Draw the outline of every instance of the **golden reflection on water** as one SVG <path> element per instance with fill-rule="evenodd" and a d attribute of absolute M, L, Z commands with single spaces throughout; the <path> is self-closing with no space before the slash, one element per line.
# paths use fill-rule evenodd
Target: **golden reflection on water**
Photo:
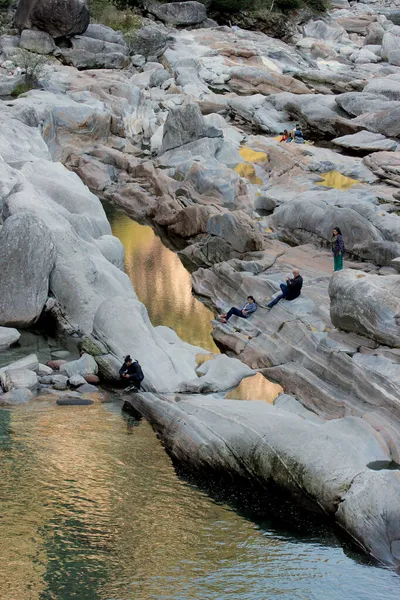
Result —
<path fill-rule="evenodd" d="M 267 379 L 260 373 L 256 373 L 254 376 L 248 377 L 243 379 L 237 388 L 229 392 L 226 397 L 230 399 L 241 400 L 261 400 L 266 402 L 272 404 L 279 394 L 283 392 L 283 388 L 278 384 L 273 383 Z"/>
<path fill-rule="evenodd" d="M 151 320 L 154 326 L 163 325 L 173 328 L 182 340 L 213 352 L 219 352 L 211 336 L 213 313 L 193 296 L 190 273 L 184 267 L 176 254 L 164 246 L 151 227 L 140 225 L 121 212 L 116 212 L 109 218 L 113 234 L 121 240 L 125 250 L 125 270 L 132 282 L 137 296 L 146 306 Z"/>
<path fill-rule="evenodd" d="M 210 566 L 217 549 L 219 561 L 246 560 L 246 550 L 228 541 L 233 536 L 232 542 L 243 528 L 248 536 L 252 528 L 235 513 L 210 502 L 206 495 L 183 484 L 176 476 L 170 461 L 149 425 L 143 423 L 138 427 L 132 427 L 122 419 L 119 408 L 113 412 L 103 403 L 86 407 L 56 407 L 46 400 L 37 402 L 33 408 L 25 404 L 9 414 L 9 451 L 1 454 L 0 468 L 4 497 L 0 522 L 2 576 L 0 582 L 0 600 L 24 600 L 61 599 L 96 600 L 112 598 L 138 598 L 142 600 L 158 597 L 173 576 L 189 581 L 197 567 L 199 550 Z M 284 542 L 272 538 L 268 543 L 272 555 Z M 210 547 L 211 536 L 216 539 L 216 548 Z"/>
<path fill-rule="evenodd" d="M 256 174 L 254 166 L 249 163 L 262 163 L 268 161 L 268 155 L 264 152 L 256 151 L 246 147 L 242 147 L 239 149 L 239 153 L 246 162 L 244 163 L 240 163 L 236 166 L 234 170 L 242 177 L 246 178 L 250 183 L 255 184 L 262 185 L 263 181 Z"/>
<path fill-rule="evenodd" d="M 317 185 L 331 187 L 340 190 L 346 190 L 350 188 L 355 184 L 359 183 L 359 181 L 343 175 L 335 169 L 331 171 L 320 175 L 323 179 L 323 181 L 317 183 Z"/>
<path fill-rule="evenodd" d="M 372 600 L 378 599 L 377 589 L 385 590 L 385 600 L 398 598 L 389 588 L 384 570 L 375 569 L 369 576 L 364 566 L 357 567 L 343 552 L 332 532 L 325 528 L 321 534 L 324 544 L 318 543 L 319 535 L 307 531 L 297 539 L 288 532 L 286 519 L 281 530 L 275 516 L 261 527 L 220 501 L 214 502 L 203 492 L 178 478 L 168 457 L 149 424 L 143 421 L 138 425 L 121 417 L 120 403 L 95 404 L 90 407 L 59 407 L 45 399 L 16 407 L 12 411 L 0 410 L 0 474 L 2 486 L 0 530 L 1 600 L 194 600 L 225 600 L 243 598 L 292 600 L 327 595 L 339 573 L 351 597 Z M 352 588 L 350 583 L 357 574 L 360 582 Z"/>

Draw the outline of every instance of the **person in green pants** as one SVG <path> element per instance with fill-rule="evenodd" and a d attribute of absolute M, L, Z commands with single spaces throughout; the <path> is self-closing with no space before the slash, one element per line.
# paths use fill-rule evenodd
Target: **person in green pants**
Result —
<path fill-rule="evenodd" d="M 343 239 L 341 231 L 339 227 L 335 227 L 333 230 L 332 246 L 332 250 L 334 257 L 334 271 L 338 271 L 343 269 L 343 259 L 345 252 L 345 248 Z"/>

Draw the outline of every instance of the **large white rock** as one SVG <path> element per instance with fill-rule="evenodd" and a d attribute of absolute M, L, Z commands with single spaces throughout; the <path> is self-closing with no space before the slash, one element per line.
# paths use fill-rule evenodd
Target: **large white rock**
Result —
<path fill-rule="evenodd" d="M 366 131 L 362 131 L 355 134 L 339 137 L 332 140 L 332 143 L 341 147 L 360 151 L 369 152 L 382 151 L 380 150 L 394 151 L 398 148 L 398 144 L 396 141 L 389 139 L 378 133 L 374 133 Z"/>
<path fill-rule="evenodd" d="M 21 334 L 17 330 L 13 328 L 0 327 L 0 350 L 7 348 L 13 344 L 15 344 L 19 339 Z"/>
<path fill-rule="evenodd" d="M 211 396 L 177 397 L 161 398 L 151 394 L 136 394 L 127 400 L 153 425 L 171 456 L 177 461 L 204 475 L 215 473 L 252 481 L 255 477 L 267 488 L 272 482 L 297 503 L 301 502 L 311 510 L 321 510 L 334 518 L 373 556 L 396 567 L 400 566 L 400 556 L 398 552 L 399 528 L 400 486 L 397 471 L 375 472 L 367 466 L 378 461 L 390 461 L 390 451 L 383 437 L 363 419 L 351 417 L 332 420 L 326 423 L 317 423 L 263 402 L 224 400 Z M 264 500 L 268 503 L 267 492 Z"/>
<path fill-rule="evenodd" d="M 7 325 L 14 325 L 20 327 L 26 327 L 32 324 L 39 318 L 49 294 L 49 278 L 55 262 L 55 246 L 50 232 L 44 221 L 25 211 L 7 218 L 0 234 L 0 271 L 2 275 L 0 283 L 0 323 Z"/>
<path fill-rule="evenodd" d="M 119 359 L 120 366 L 125 356 L 129 354 L 140 362 L 145 378 L 143 383 L 146 389 L 155 389 L 161 392 L 176 391 L 183 380 L 190 380 L 196 377 L 196 363 L 194 353 L 188 351 L 185 345 L 171 344 L 153 328 L 144 305 L 136 299 L 130 299 L 122 297 L 116 297 L 102 302 L 94 318 L 93 335 L 110 349 L 110 353 Z"/>
<path fill-rule="evenodd" d="M 83 376 L 87 374 L 97 374 L 98 370 L 97 364 L 93 357 L 87 354 L 83 354 L 80 359 L 63 364 L 60 368 L 60 374 L 70 377 L 77 375 Z"/>
<path fill-rule="evenodd" d="M 4 391 L 8 392 L 14 389 L 25 388 L 29 389 L 33 389 L 37 385 L 38 381 L 38 377 L 36 373 L 28 369 L 20 368 L 11 368 L 13 369 L 8 369 L 0 375 L 0 379 L 1 385 Z"/>
<path fill-rule="evenodd" d="M 8 370 L 17 369 L 27 369 L 32 371 L 36 371 L 39 369 L 39 365 L 38 358 L 36 354 L 31 354 L 10 364 L 4 367 L 0 368 L 0 374 L 1 374 Z"/>
<path fill-rule="evenodd" d="M 182 383 L 179 387 L 179 391 L 183 393 L 211 393 L 223 391 L 236 387 L 244 377 L 247 377 L 256 374 L 253 370 L 239 360 L 234 358 L 230 358 L 225 355 L 218 355 L 213 359 L 202 364 L 197 370 L 199 377 Z"/>
<path fill-rule="evenodd" d="M 400 311 L 400 275 L 387 276 L 383 277 L 353 270 L 344 270 L 334 274 L 329 287 L 331 320 L 335 326 L 346 331 L 353 332 L 369 337 L 387 346 L 400 348 L 400 326 L 398 322 Z"/>

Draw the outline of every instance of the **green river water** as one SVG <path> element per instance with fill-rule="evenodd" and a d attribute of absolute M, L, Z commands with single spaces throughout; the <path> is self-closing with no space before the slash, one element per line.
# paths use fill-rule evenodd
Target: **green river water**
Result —
<path fill-rule="evenodd" d="M 393 572 L 377 565 L 338 537 L 330 525 L 316 522 L 312 516 L 294 515 L 289 507 L 277 511 L 265 498 L 262 514 L 202 490 L 177 474 L 157 437 L 146 422 L 135 422 L 121 411 L 122 399 L 110 395 L 107 402 L 97 402 L 89 407 L 61 407 L 46 397 L 22 406 L 0 410 L 0 566 L 0 600 L 9 600 L 375 600 L 397 600 L 400 596 L 400 577 Z M 142 301 L 148 290 L 154 301 L 148 308 L 153 322 L 173 325 L 186 340 L 216 350 L 209 337 L 211 313 L 186 292 L 191 281 L 168 250 L 162 260 L 154 249 L 160 240 L 116 212 L 111 225 L 126 247 L 126 267 Z M 48 350 L 45 344 L 27 336 L 22 355 L 33 349 L 44 359 Z M 264 392 L 270 401 L 277 392 L 268 381 Z M 144 236 L 151 251 L 145 250 Z"/>

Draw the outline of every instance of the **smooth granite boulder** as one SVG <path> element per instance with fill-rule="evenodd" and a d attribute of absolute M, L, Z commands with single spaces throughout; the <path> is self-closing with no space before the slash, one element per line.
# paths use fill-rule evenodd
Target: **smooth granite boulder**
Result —
<path fill-rule="evenodd" d="M 330 248 L 332 231 L 335 226 L 340 227 L 344 236 L 347 252 L 380 265 L 389 265 L 391 260 L 400 254 L 400 220 L 398 216 L 381 211 L 377 198 L 373 196 L 364 190 L 355 190 L 340 191 L 332 189 L 325 191 L 312 191 L 300 194 L 296 197 L 278 207 L 272 215 L 271 222 L 278 231 L 281 238 L 298 244 L 303 243 L 316 242 Z M 396 155 L 399 153 L 385 152 L 375 154 Z"/>
<path fill-rule="evenodd" d="M 237 359 L 228 357 L 225 355 L 220 355 L 202 364 L 197 370 L 198 377 L 192 380 L 183 382 L 177 390 L 182 393 L 200 393 L 205 394 L 223 391 L 236 387 L 244 377 L 255 375 L 254 371 Z"/>
<path fill-rule="evenodd" d="M 333 325 L 346 331 L 353 332 L 369 337 L 386 346 L 400 348 L 400 275 L 387 276 L 383 277 L 354 270 L 345 270 L 334 274 L 329 286 L 330 304 L 330 314 Z"/>
<path fill-rule="evenodd" d="M 130 53 L 134 55 L 140 55 L 144 57 L 148 60 L 155 60 L 163 54 L 167 48 L 167 33 L 155 25 L 149 25 L 139 29 L 136 33 L 134 39 L 130 43 Z"/>
<path fill-rule="evenodd" d="M 18 389 L 14 389 L 4 394 L 0 395 L 0 405 L 7 406 L 11 406 L 16 405 L 23 404 L 28 402 L 34 398 L 34 394 L 29 389 L 25 388 Z"/>
<path fill-rule="evenodd" d="M 0 322 L 4 325 L 13 325 L 19 327 L 27 327 L 33 324 L 39 317 L 43 309 L 49 294 L 49 278 L 55 262 L 55 246 L 50 232 L 43 220 L 25 212 L 10 217 L 5 221 L 4 226 L 0 234 L 0 269 L 2 274 L 0 300 Z"/>
<path fill-rule="evenodd" d="M 144 389 L 155 389 L 161 392 L 174 391 L 183 380 L 190 380 L 196 377 L 196 363 L 194 354 L 189 351 L 183 341 L 172 346 L 153 328 L 144 305 L 136 299 L 130 299 L 122 297 L 115 297 L 103 302 L 99 307 L 94 318 L 93 331 L 94 338 L 106 346 L 110 353 L 95 357 L 98 364 L 100 372 L 110 379 L 119 378 L 118 370 L 122 363 L 125 356 L 129 354 L 140 362 L 145 377 L 143 383 Z"/>
<path fill-rule="evenodd" d="M 383 475 L 368 468 L 369 464 L 379 461 L 390 461 L 390 452 L 382 436 L 362 419 L 349 417 L 320 424 L 262 402 L 222 400 L 212 396 L 185 396 L 164 398 L 151 394 L 136 394 L 127 401 L 152 424 L 173 459 L 204 475 L 211 474 L 256 480 L 266 491 L 266 503 L 269 486 L 272 482 L 286 494 L 309 509 L 330 515 L 361 544 L 366 551 L 378 559 L 394 566 L 400 566 L 400 558 L 397 551 L 399 540 L 400 481 L 396 472 L 387 472 Z M 373 517 L 378 506 L 379 517 Z M 361 492 L 367 485 L 368 493 Z"/>
<path fill-rule="evenodd" d="M 162 145 L 159 153 L 162 154 L 167 151 L 173 149 L 178 148 L 184 145 L 202 138 L 217 138 L 223 136 L 222 131 L 212 125 L 208 125 L 201 113 L 200 109 L 197 104 L 191 103 L 187 103 L 170 110 L 164 125 Z"/>
<path fill-rule="evenodd" d="M 210 216 L 207 223 L 207 233 L 222 238 L 231 245 L 233 249 L 239 252 L 248 252 L 261 250 L 265 248 L 266 240 L 262 228 L 243 211 L 235 211 L 233 212 L 218 213 Z"/>
<path fill-rule="evenodd" d="M 97 364 L 93 357 L 88 354 L 83 354 L 79 360 L 73 361 L 65 363 L 60 367 L 60 374 L 70 378 L 76 375 L 81 375 L 82 377 L 86 374 L 97 374 L 98 370 Z"/>
<path fill-rule="evenodd" d="M 85 32 L 89 24 L 90 17 L 87 0 L 19 0 L 19 2 L 14 20 L 15 26 L 20 30 L 35 28 L 47 32 L 54 38 L 81 34 Z"/>
<path fill-rule="evenodd" d="M 19 44 L 19 47 L 32 52 L 39 54 L 52 54 L 56 47 L 55 43 L 52 37 L 47 33 L 43 31 L 39 31 L 35 30 L 26 29 L 21 32 L 21 36 Z"/>
<path fill-rule="evenodd" d="M 399 144 L 394 140 L 389 139 L 378 133 L 374 133 L 366 131 L 362 131 L 355 134 L 339 137 L 332 140 L 332 143 L 343 148 L 370 153 L 383 150 L 390 151 L 395 151 Z"/>
<path fill-rule="evenodd" d="M 14 389 L 18 389 L 23 388 L 32 389 L 36 387 L 38 382 L 38 377 L 35 372 L 25 368 L 7 368 L 0 376 L 0 382 L 2 387 L 5 392 L 8 392 Z"/>
<path fill-rule="evenodd" d="M 13 328 L 4 327 L 0 327 L 0 350 L 5 349 L 14 344 L 18 342 L 21 334 L 17 330 Z"/>
<path fill-rule="evenodd" d="M 207 19 L 207 14 L 205 4 L 191 0 L 187 1 L 179 2 L 174 2 L 163 4 L 153 3 L 149 5 L 148 10 L 162 21 L 171 25 L 180 25 L 187 26 L 200 24 Z"/>

